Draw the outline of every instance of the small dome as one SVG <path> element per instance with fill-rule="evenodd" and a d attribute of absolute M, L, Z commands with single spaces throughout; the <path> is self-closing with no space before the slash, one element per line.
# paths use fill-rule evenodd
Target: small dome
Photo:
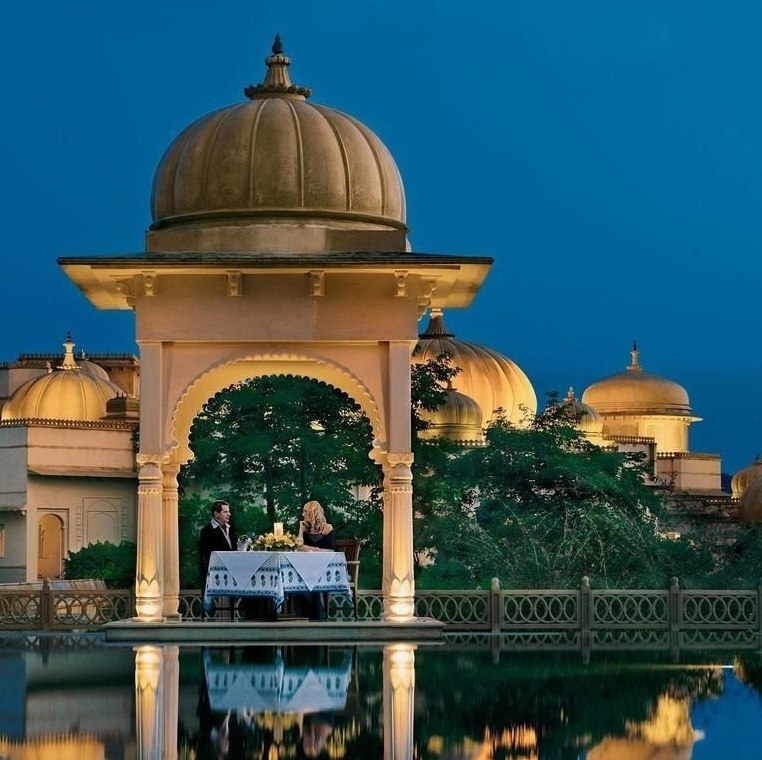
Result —
<path fill-rule="evenodd" d="M 103 367 L 87 359 L 83 350 L 77 365 L 80 370 L 92 378 L 105 382 L 110 386 L 116 395 L 124 395 L 124 391 L 118 386 L 112 382 L 108 373 Z"/>
<path fill-rule="evenodd" d="M 761 475 L 748 484 L 740 499 L 738 505 L 737 520 L 741 523 L 762 523 L 762 475 Z"/>
<path fill-rule="evenodd" d="M 116 396 L 116 392 L 109 382 L 89 375 L 78 366 L 74 360 L 73 351 L 74 345 L 69 337 L 67 337 L 62 365 L 56 370 L 22 384 L 13 394 L 2 409 L 2 420 L 21 420 L 36 419 L 94 421 L 99 420 L 106 416 L 106 402 Z"/>
<path fill-rule="evenodd" d="M 454 441 L 467 442 L 474 442 L 483 440 L 482 419 L 482 411 L 478 403 L 472 398 L 450 387 L 445 391 L 447 400 L 434 412 L 425 412 L 421 415 L 423 419 L 430 423 L 430 427 L 421 433 L 422 438 L 444 437 Z"/>
<path fill-rule="evenodd" d="M 453 388 L 476 401 L 482 412 L 484 426 L 496 418 L 498 409 L 502 409 L 507 420 L 513 424 L 524 425 L 526 413 L 535 414 L 537 407 L 537 399 L 529 379 L 513 361 L 493 350 L 479 345 L 455 339 L 445 328 L 441 309 L 431 309 L 431 319 L 425 332 L 420 335 L 413 361 L 423 363 L 447 352 L 452 358 L 452 366 L 461 370 L 453 379 Z"/>
<path fill-rule="evenodd" d="M 183 131 L 167 149 L 155 174 L 152 196 L 152 229 L 208 223 L 233 225 L 280 222 L 321 223 L 340 227 L 406 230 L 404 189 L 397 167 L 388 149 L 368 127 L 342 112 L 306 102 L 312 91 L 291 83 L 288 68 L 291 62 L 285 54 L 278 36 L 266 61 L 268 68 L 264 83 L 243 89 L 249 101 L 218 110 L 197 120 Z"/>
<path fill-rule="evenodd" d="M 751 483 L 756 479 L 762 475 L 762 460 L 758 454 L 750 465 L 740 470 L 732 477 L 731 484 L 732 497 L 740 498 Z"/>
<path fill-rule="evenodd" d="M 603 443 L 603 436 L 604 422 L 599 413 L 592 407 L 580 401 L 575 397 L 574 390 L 570 387 L 565 398 L 559 406 L 560 409 L 573 425 L 578 430 L 591 442 L 598 444 Z"/>
<path fill-rule="evenodd" d="M 601 415 L 624 414 L 692 416 L 688 394 L 682 386 L 665 378 L 645 372 L 639 362 L 639 352 L 636 344 L 632 344 L 631 363 L 624 372 L 613 375 L 591 385 L 583 393 L 582 402 L 592 407 Z"/>

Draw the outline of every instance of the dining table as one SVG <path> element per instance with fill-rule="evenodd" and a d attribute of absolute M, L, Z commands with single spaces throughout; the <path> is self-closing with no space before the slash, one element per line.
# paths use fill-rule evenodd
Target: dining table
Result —
<path fill-rule="evenodd" d="M 345 556 L 343 552 L 323 551 L 216 551 L 211 554 L 206 582 L 205 599 L 206 603 L 216 597 L 255 597 L 272 599 L 278 612 L 282 610 L 286 595 L 306 592 L 333 593 L 352 598 Z"/>

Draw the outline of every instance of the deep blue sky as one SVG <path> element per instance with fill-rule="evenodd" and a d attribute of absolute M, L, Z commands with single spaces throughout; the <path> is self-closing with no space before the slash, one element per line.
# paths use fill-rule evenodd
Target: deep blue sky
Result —
<path fill-rule="evenodd" d="M 683 383 L 702 422 L 692 426 L 691 449 L 721 453 L 730 473 L 747 464 L 762 447 L 760 312 L 762 144 L 762 4 L 757 0 L 521 0 L 460 3 L 387 0 L 383 3 L 174 0 L 63 3 L 30 1 L 5 6 L 0 31 L 3 117 L 0 121 L 2 145 L 3 278 L 0 283 L 1 359 L 13 360 L 20 352 L 57 351 L 67 329 L 88 353 L 135 351 L 131 312 L 97 312 L 54 264 L 57 256 L 142 251 L 152 174 L 165 147 L 189 122 L 212 110 L 242 100 L 242 86 L 260 81 L 274 32 L 281 31 L 295 83 L 313 87 L 313 100 L 349 112 L 376 130 L 397 159 L 406 187 L 412 243 L 417 251 L 495 256 L 495 266 L 470 310 L 446 314 L 446 323 L 460 338 L 486 344 L 508 355 L 526 371 L 538 391 L 577 389 L 627 366 L 632 339 L 639 340 L 644 368 Z"/>

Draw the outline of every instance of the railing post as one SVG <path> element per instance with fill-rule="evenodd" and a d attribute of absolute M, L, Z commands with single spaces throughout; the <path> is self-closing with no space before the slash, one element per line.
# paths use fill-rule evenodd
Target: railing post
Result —
<path fill-rule="evenodd" d="M 491 579 L 491 585 L 489 595 L 489 615 L 490 629 L 492 634 L 500 633 L 502 625 L 501 587 L 499 578 L 495 577 Z"/>
<path fill-rule="evenodd" d="M 53 605 L 52 592 L 48 578 L 44 577 L 40 597 L 40 626 L 43 631 L 51 631 L 53 620 Z"/>
<path fill-rule="evenodd" d="M 669 592 L 668 613 L 668 617 L 670 644 L 670 650 L 672 654 L 673 661 L 676 662 L 679 657 L 681 627 L 682 617 L 681 591 L 679 585 L 678 577 L 672 577 Z"/>
<path fill-rule="evenodd" d="M 580 606 L 579 610 L 580 644 L 585 661 L 589 661 L 589 653 L 592 639 L 591 632 L 591 595 L 590 580 L 588 576 L 583 576 L 581 585 L 579 602 Z"/>

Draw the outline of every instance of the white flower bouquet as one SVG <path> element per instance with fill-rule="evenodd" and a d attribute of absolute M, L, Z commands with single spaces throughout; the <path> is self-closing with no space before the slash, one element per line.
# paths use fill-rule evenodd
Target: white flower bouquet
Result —
<path fill-rule="evenodd" d="M 250 549 L 258 551 L 297 551 L 302 548 L 303 542 L 294 535 L 286 532 L 280 535 L 271 532 L 258 536 L 252 543 Z"/>

